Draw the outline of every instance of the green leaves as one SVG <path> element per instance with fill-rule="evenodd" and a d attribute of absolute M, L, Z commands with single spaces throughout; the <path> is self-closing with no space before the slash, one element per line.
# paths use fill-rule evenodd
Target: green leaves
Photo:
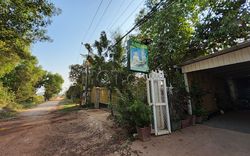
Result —
<path fill-rule="evenodd" d="M 25 59 L 26 56 L 29 55 L 29 50 L 30 44 L 37 41 L 41 41 L 50 40 L 46 33 L 46 28 L 51 22 L 51 17 L 60 13 L 60 10 L 56 8 L 53 4 L 47 1 L 20 0 L 4 0 L 0 2 L 0 62 L 0 78 L 11 71 L 16 67 L 20 60 Z"/>
<path fill-rule="evenodd" d="M 11 91 L 15 93 L 17 102 L 22 102 L 32 97 L 36 92 L 36 88 L 37 84 L 42 78 L 45 73 L 45 72 L 39 65 L 38 67 L 38 62 L 36 58 L 35 57 L 31 55 L 24 60 L 20 61 L 22 62 L 17 66 L 8 74 L 7 74 L 0 80 L 2 81 L 4 86 L 9 88 Z"/>
<path fill-rule="evenodd" d="M 226 48 L 234 45 L 238 43 L 250 39 L 250 6 L 249 1 L 243 0 L 223 1 L 209 0 L 184 0 L 182 1 L 174 1 L 173 5 L 168 5 L 173 1 L 166 1 L 164 6 L 157 10 L 152 17 L 139 27 L 140 32 L 139 36 L 152 38 L 153 42 L 150 46 L 149 59 L 149 63 L 151 70 L 157 69 L 162 69 L 167 73 L 169 78 L 174 80 L 175 70 L 173 67 L 188 59 L 190 59 Z M 146 11 L 153 7 L 156 2 L 155 0 L 148 0 L 145 7 L 138 16 L 136 20 L 142 18 Z"/>
<path fill-rule="evenodd" d="M 5 39 L 10 40 L 17 37 L 20 37 L 25 40 L 29 42 L 32 42 L 38 40 L 47 40 L 48 38 L 49 37 L 45 35 L 45 31 L 46 32 L 44 28 L 51 23 L 51 17 L 60 13 L 60 9 L 57 9 L 54 5 L 54 4 L 47 1 L 20 0 L 14 0 L 12 1 L 6 0 L 0 2 L 0 14 L 1 16 L 0 21 L 0 25 L 1 29 L 0 34 L 2 34 L 2 31 L 8 31 L 13 33 L 13 35 L 11 36 L 1 36 L 0 39 L 1 40 Z"/>
<path fill-rule="evenodd" d="M 52 95 L 58 94 L 61 90 L 63 88 L 61 88 L 64 81 L 62 77 L 60 76 L 62 75 L 56 74 L 58 73 L 54 74 L 49 72 L 45 77 L 44 85 L 45 91 L 44 95 L 45 99 L 49 100 L 49 99 L 54 96 Z"/>
<path fill-rule="evenodd" d="M 5 93 L 6 96 L 0 96 L 0 101 L 4 101 L 5 105 L 7 105 L 13 101 L 16 102 L 24 102 L 33 98 L 36 92 L 36 89 L 43 85 L 42 79 L 46 72 L 39 66 L 36 57 L 32 56 L 30 50 L 31 44 L 37 41 L 49 41 L 50 39 L 46 34 L 46 27 L 51 23 L 51 19 L 54 15 L 58 15 L 60 13 L 60 9 L 56 8 L 53 3 L 48 1 L 36 0 L 2 0 L 0 3 L 0 76 L 1 90 L 0 92 Z M 12 97 L 11 99 L 8 97 Z"/>
<path fill-rule="evenodd" d="M 200 22 L 197 24 L 196 29 L 194 36 L 193 44 L 200 44 L 200 49 L 204 50 L 208 53 L 217 51 L 224 48 L 232 46 L 238 43 L 246 40 L 250 38 L 249 34 L 250 32 L 250 13 L 249 2 L 244 0 L 239 0 L 235 1 L 208 1 L 207 5 L 204 8 L 202 16 L 200 18 Z"/>

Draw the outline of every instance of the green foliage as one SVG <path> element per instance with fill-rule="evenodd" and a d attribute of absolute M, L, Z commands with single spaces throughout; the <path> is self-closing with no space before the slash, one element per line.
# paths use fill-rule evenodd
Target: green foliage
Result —
<path fill-rule="evenodd" d="M 115 105 L 114 112 L 117 123 L 121 125 L 126 127 L 131 133 L 135 132 L 136 128 L 136 126 L 141 127 L 148 126 L 150 123 L 151 110 L 147 104 L 147 100 L 146 95 L 147 94 L 146 89 L 145 79 L 142 77 L 136 77 L 131 80 L 131 81 L 127 82 L 127 86 L 125 88 L 121 89 L 116 89 L 117 94 L 118 92 L 119 98 L 119 102 Z"/>
<path fill-rule="evenodd" d="M 81 98 L 82 98 L 83 88 L 86 82 L 86 71 L 84 66 L 83 65 L 75 64 L 70 66 L 69 79 L 70 77 L 71 82 L 73 82 L 73 85 L 70 86 L 66 93 L 67 98 L 73 100 L 78 103 L 79 103 Z"/>
<path fill-rule="evenodd" d="M 70 86 L 68 90 L 66 91 L 66 95 L 67 99 L 69 99 L 74 100 L 72 101 L 79 103 L 80 101 L 81 96 L 82 98 L 82 87 L 77 84 Z"/>
<path fill-rule="evenodd" d="M 197 108 L 193 110 L 193 114 L 199 117 L 203 116 L 207 114 L 207 112 L 204 108 L 200 107 L 201 108 Z"/>
<path fill-rule="evenodd" d="M 37 59 L 33 56 L 30 56 L 24 60 L 22 60 L 20 64 L 11 72 L 10 73 L 5 75 L 2 79 L 4 86 L 9 88 L 9 89 L 15 93 L 17 103 L 18 102 L 24 102 L 28 100 L 34 96 L 36 92 L 36 86 L 38 82 L 42 79 L 45 73 L 45 72 L 41 67 L 37 65 L 38 63 Z"/>
<path fill-rule="evenodd" d="M 79 84 L 83 84 L 84 81 L 83 80 L 84 77 L 86 73 L 85 74 L 85 69 L 83 65 L 75 64 L 74 65 L 70 65 L 69 69 L 70 67 L 69 77 L 71 81 L 71 82 Z"/>
<path fill-rule="evenodd" d="M 0 119 L 12 118 L 16 116 L 17 114 L 17 112 L 13 110 L 7 109 L 2 109 L 4 110 L 0 110 Z"/>
<path fill-rule="evenodd" d="M 128 109 L 130 113 L 131 111 L 132 116 L 131 117 L 133 121 L 134 119 L 136 126 L 144 128 L 142 127 L 148 127 L 150 125 L 150 121 L 151 111 L 150 107 L 146 104 L 138 100 L 134 100 L 131 106 Z"/>
<path fill-rule="evenodd" d="M 51 22 L 52 16 L 60 14 L 60 9 L 57 9 L 54 4 L 48 1 L 19 0 L 4 0 L 0 2 L 0 57 L 0 107 L 6 107 L 10 109 L 18 109 L 24 107 L 27 105 L 32 105 L 39 102 L 41 100 L 35 94 L 37 89 L 43 85 L 42 80 L 43 76 L 45 72 L 38 64 L 36 57 L 32 56 L 30 50 L 31 44 L 37 41 L 50 41 L 50 38 L 46 34 L 46 28 Z M 21 103 L 21 105 L 16 103 Z"/>
<path fill-rule="evenodd" d="M 116 122 L 120 125 L 126 128 L 131 133 L 135 132 L 136 128 L 136 126 L 141 127 L 148 126 L 150 123 L 150 119 L 151 111 L 147 103 L 144 103 L 143 101 L 132 94 L 128 92 L 124 93 L 117 91 L 120 95 L 119 102 L 116 106 L 116 112 L 115 114 Z"/>
<path fill-rule="evenodd" d="M 4 76 L 7 72 L 8 73 L 14 69 L 16 65 L 20 60 L 19 56 L 18 55 L 18 54 L 13 51 L 12 50 L 12 49 L 6 46 L 6 43 L 0 40 L 0 57 L 1 55 L 0 60 L 0 78 Z"/>
<path fill-rule="evenodd" d="M 173 66 L 181 62 L 184 58 L 186 54 L 185 53 L 188 47 L 189 42 L 191 41 L 194 30 L 193 26 L 197 21 L 198 17 L 199 9 L 196 9 L 196 5 L 200 4 L 198 0 L 191 1 L 193 2 L 187 1 L 176 1 L 172 4 L 173 1 L 167 1 L 165 6 L 157 11 L 152 18 L 151 18 L 144 24 L 140 28 L 140 34 L 139 36 L 151 38 L 153 42 L 150 47 L 149 60 L 149 64 L 151 69 L 159 68 L 164 70 L 170 77 L 172 72 L 168 70 L 173 69 Z M 141 13 L 138 18 L 141 18 L 145 11 L 153 7 L 155 2 L 151 1 L 147 1 L 147 7 Z"/>
<path fill-rule="evenodd" d="M 219 1 L 213 0 L 211 1 L 206 1 L 206 4 L 201 7 L 202 11 L 200 14 L 199 22 L 194 29 L 196 29 L 191 45 L 192 49 L 190 49 L 190 52 L 197 51 L 211 52 L 215 52 L 221 49 L 233 46 L 240 42 L 248 40 L 250 37 L 249 32 L 250 34 L 250 2 L 245 0 L 237 0 Z"/>
<path fill-rule="evenodd" d="M 172 119 L 178 120 L 185 117 L 187 114 L 187 108 L 188 100 L 191 100 L 196 109 L 193 111 L 199 114 L 205 113 L 201 105 L 203 93 L 201 90 L 193 90 L 190 95 L 186 92 L 183 78 L 180 78 L 176 67 L 184 61 L 190 59 L 203 55 L 216 52 L 221 49 L 233 46 L 240 42 L 249 40 L 250 36 L 250 2 L 245 0 L 224 0 L 220 1 L 214 0 L 196 0 L 174 1 L 169 0 L 164 2 L 164 5 L 159 9 L 143 24 L 139 28 L 140 33 L 136 36 L 138 39 L 149 38 L 153 41 L 149 48 L 149 65 L 151 70 L 159 69 L 163 70 L 168 76 L 167 81 L 174 86 L 173 95 L 170 96 L 171 112 Z M 159 0 L 147 0 L 145 8 L 142 9 L 136 20 L 140 20 L 144 15 L 152 9 Z"/>
<path fill-rule="evenodd" d="M 184 84 L 179 84 L 178 86 L 173 88 L 172 92 L 173 93 L 169 95 L 169 104 L 170 110 L 171 120 L 176 121 L 183 119 L 185 119 L 188 115 L 188 104 L 189 96 L 188 92 L 187 92 Z"/>
<path fill-rule="evenodd" d="M 30 97 L 28 100 L 21 102 L 20 103 L 22 107 L 22 109 L 26 109 L 31 108 L 43 102 L 44 102 L 44 97 L 42 96 L 33 95 L 33 97 Z"/>
<path fill-rule="evenodd" d="M 44 96 L 46 100 L 49 100 L 54 95 L 58 94 L 61 90 L 62 85 L 64 81 L 62 77 L 60 77 L 62 76 L 56 73 L 57 74 L 55 74 L 48 72 L 45 77 L 44 84 L 45 91 Z"/>
<path fill-rule="evenodd" d="M 206 110 L 204 109 L 202 105 L 203 99 L 203 98 L 207 93 L 206 91 L 201 88 L 198 84 L 194 83 L 193 82 L 190 88 L 190 91 L 189 96 L 192 103 L 193 109 L 193 114 L 198 116 L 202 116 L 206 114 Z"/>
<path fill-rule="evenodd" d="M 15 38 L 21 37 L 21 39 L 27 42 L 32 42 L 38 40 L 45 40 L 49 38 L 45 35 L 46 31 L 45 29 L 51 22 L 51 17 L 60 13 L 60 10 L 55 7 L 54 4 L 47 1 L 20 0 L 15 0 L 11 1 L 9 0 L 5 0 L 0 2 L 0 12 L 1 16 L 0 23 L 0 27 L 2 28 L 0 32 L 1 36 L 0 39 L 3 40 L 11 40 Z"/>
<path fill-rule="evenodd" d="M 11 1 L 9 0 L 0 1 L 0 16 L 1 14 L 0 23 L 0 78 L 6 74 L 12 71 L 21 60 L 26 57 L 27 51 L 27 47 L 29 47 L 32 42 L 44 40 L 49 40 L 49 38 L 46 34 L 46 28 L 51 22 L 51 17 L 60 13 L 60 10 L 55 7 L 54 4 L 47 1 L 20 0 L 15 0 Z"/>
<path fill-rule="evenodd" d="M 59 111 L 57 112 L 62 113 L 69 113 L 73 111 L 80 109 L 79 108 L 77 105 L 77 104 L 70 100 L 66 99 L 62 101 L 59 103 Z"/>
<path fill-rule="evenodd" d="M 10 107 L 16 104 L 15 101 L 15 95 L 6 88 L 5 89 L 0 81 L 0 108 Z"/>
<path fill-rule="evenodd" d="M 150 46 L 149 61 L 150 69 L 160 69 L 164 70 L 171 82 L 175 79 L 175 71 L 174 66 L 179 64 L 188 59 L 194 58 L 198 56 L 218 51 L 220 49 L 232 46 L 240 42 L 248 40 L 250 37 L 250 12 L 249 1 L 241 0 L 223 1 L 209 0 L 186 0 L 184 1 L 166 1 L 164 6 L 159 9 L 143 24 L 139 28 L 140 32 L 138 36 L 140 38 L 150 38 L 153 42 Z M 138 16 L 137 20 L 141 19 L 159 0 L 148 0 L 145 7 Z"/>
<path fill-rule="evenodd" d="M 190 92 L 189 94 L 191 95 L 189 95 L 191 99 L 192 103 L 192 105 L 193 103 L 195 107 L 201 107 L 202 101 L 203 103 L 203 98 L 206 94 L 206 93 L 198 84 L 194 83 L 193 82 L 190 88 Z"/>

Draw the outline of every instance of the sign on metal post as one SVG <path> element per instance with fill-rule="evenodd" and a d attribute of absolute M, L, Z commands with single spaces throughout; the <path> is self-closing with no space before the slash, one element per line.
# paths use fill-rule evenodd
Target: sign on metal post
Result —
<path fill-rule="evenodd" d="M 129 70 L 138 72 L 147 73 L 149 71 L 148 62 L 148 49 L 147 45 L 142 44 L 138 42 L 131 40 L 129 40 L 128 43 L 128 66 Z"/>
<path fill-rule="evenodd" d="M 163 71 L 153 71 L 148 75 L 147 80 L 147 86 L 148 102 L 152 108 L 153 112 L 152 130 L 154 130 L 155 135 L 160 135 L 172 133 L 171 132 L 170 118 L 169 111 L 168 101 L 167 92 L 166 82 Z"/>

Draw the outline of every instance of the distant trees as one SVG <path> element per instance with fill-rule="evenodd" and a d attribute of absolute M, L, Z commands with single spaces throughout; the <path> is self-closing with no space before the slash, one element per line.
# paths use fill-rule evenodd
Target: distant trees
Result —
<path fill-rule="evenodd" d="M 45 77 L 44 83 L 43 87 L 44 85 L 45 91 L 44 96 L 46 100 L 49 100 L 53 95 L 57 94 L 61 91 L 61 87 L 64 81 L 62 77 L 60 76 L 62 75 L 60 75 L 56 73 L 57 74 L 53 74 L 49 72 L 48 72 Z"/>
<path fill-rule="evenodd" d="M 67 98 L 71 99 L 75 101 L 79 102 L 82 97 L 83 91 L 83 86 L 85 85 L 86 79 L 86 71 L 84 66 L 82 65 L 76 64 L 69 66 L 70 71 L 69 74 L 69 78 L 73 83 L 69 88 L 66 93 Z"/>
<path fill-rule="evenodd" d="M 76 84 L 73 85 L 72 84 L 66 92 L 66 97 L 69 99 L 71 99 L 76 102 L 80 102 L 81 96 L 82 98 L 82 93 L 83 91 L 81 86 Z"/>

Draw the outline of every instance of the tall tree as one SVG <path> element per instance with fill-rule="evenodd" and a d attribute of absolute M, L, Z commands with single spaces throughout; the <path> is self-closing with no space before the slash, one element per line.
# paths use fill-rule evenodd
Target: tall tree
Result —
<path fill-rule="evenodd" d="M 22 0 L 21 0 L 4 0 L 0 2 L 0 57 L 0 77 L 14 69 L 21 59 L 26 58 L 27 50 L 32 42 L 39 41 L 49 40 L 49 38 L 46 34 L 46 28 L 51 22 L 51 17 L 60 13 L 60 10 L 55 7 L 54 4 L 47 1 Z"/>
<path fill-rule="evenodd" d="M 202 11 L 199 16 L 199 21 L 195 27 L 195 32 L 191 43 L 189 52 L 194 54 L 194 51 L 203 51 L 203 53 L 208 53 L 215 52 L 224 48 L 230 47 L 240 42 L 247 41 L 250 37 L 250 2 L 246 0 L 232 0 L 222 1 L 210 0 L 203 6 Z"/>
<path fill-rule="evenodd" d="M 34 96 L 36 92 L 37 87 L 37 83 L 42 79 L 45 74 L 45 71 L 38 65 L 38 61 L 35 57 L 31 55 L 24 60 L 21 61 L 21 62 L 17 67 L 8 74 L 4 76 L 1 80 L 3 83 L 4 87 L 6 87 L 10 90 L 15 93 L 17 103 L 18 102 L 23 102 Z"/>
<path fill-rule="evenodd" d="M 70 68 L 69 77 L 71 81 L 73 83 L 69 88 L 66 93 L 67 97 L 73 99 L 73 100 L 78 99 L 82 99 L 83 91 L 84 90 L 83 86 L 86 85 L 86 69 L 83 65 L 75 64 L 68 67 Z"/>
<path fill-rule="evenodd" d="M 216 52 L 219 49 L 235 45 L 240 41 L 248 40 L 250 36 L 249 33 L 250 26 L 249 22 L 250 14 L 249 2 L 245 0 L 224 0 L 220 1 L 214 0 L 191 0 L 179 1 L 167 0 L 163 2 L 164 5 L 157 10 L 155 12 L 146 22 L 139 27 L 140 32 L 139 37 L 142 38 L 151 38 L 153 42 L 150 46 L 149 58 L 150 68 L 154 69 L 158 68 L 163 70 L 167 73 L 170 80 L 172 83 L 174 81 L 176 74 L 174 67 L 184 61 L 184 60 L 192 58 L 212 52 Z M 142 18 L 146 13 L 152 9 L 159 0 L 148 0 L 145 7 L 141 12 L 137 19 L 138 20 Z"/>
<path fill-rule="evenodd" d="M 48 72 L 46 76 L 45 77 L 44 85 L 45 91 L 44 96 L 46 100 L 48 100 L 61 91 L 63 82 L 64 82 L 63 77 L 62 79 L 61 75 L 57 74 L 57 73 L 55 74 Z"/>

